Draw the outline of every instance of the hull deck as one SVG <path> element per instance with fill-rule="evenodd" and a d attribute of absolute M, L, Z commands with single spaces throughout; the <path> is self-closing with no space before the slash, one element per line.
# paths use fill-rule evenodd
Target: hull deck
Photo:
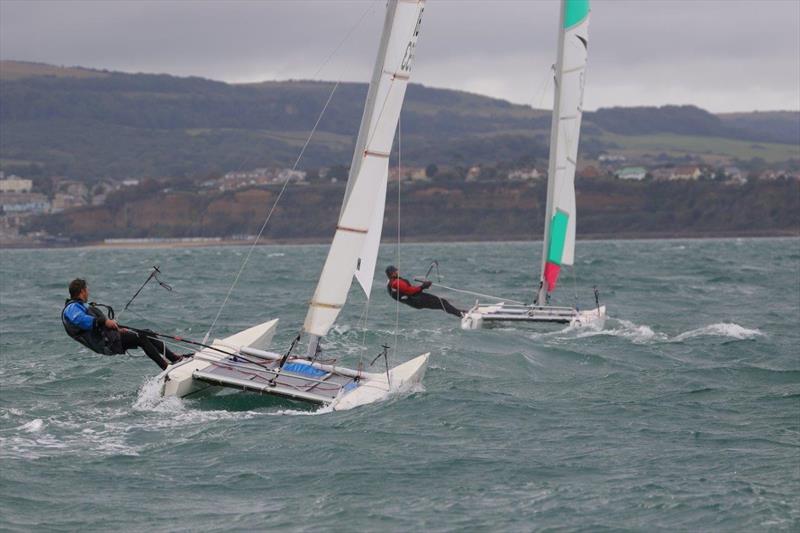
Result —
<path fill-rule="evenodd" d="M 422 354 L 383 373 L 366 372 L 300 358 L 290 358 L 282 368 L 278 368 L 283 355 L 263 350 L 271 340 L 277 325 L 277 320 L 271 320 L 221 340 L 215 339 L 211 345 L 199 351 L 191 358 L 168 367 L 159 377 L 162 383 L 162 396 L 186 397 L 217 386 L 303 401 L 317 405 L 329 406 L 335 410 L 343 410 L 377 401 L 394 392 L 402 392 L 422 381 L 430 354 Z"/>
<path fill-rule="evenodd" d="M 333 402 L 342 390 L 359 386 L 357 378 L 317 369 L 304 361 L 290 361 L 279 371 L 277 361 L 266 361 L 262 364 L 244 361 L 238 358 L 227 358 L 213 363 L 202 370 L 195 370 L 192 374 L 193 379 L 213 385 L 224 386 L 262 394 L 269 394 L 324 405 Z"/>
<path fill-rule="evenodd" d="M 590 323 L 602 323 L 606 316 L 606 306 L 600 306 L 594 309 L 583 311 L 574 308 L 566 307 L 507 304 L 502 302 L 495 304 L 477 304 L 465 314 L 462 320 L 462 330 L 478 329 L 495 324 L 514 322 L 519 323 L 526 323 L 584 325 Z"/>

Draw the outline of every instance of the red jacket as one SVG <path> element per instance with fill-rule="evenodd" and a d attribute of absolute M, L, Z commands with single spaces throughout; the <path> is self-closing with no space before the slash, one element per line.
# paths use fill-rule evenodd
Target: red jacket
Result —
<path fill-rule="evenodd" d="M 413 295 L 418 294 L 423 291 L 422 286 L 413 286 L 408 280 L 401 278 L 394 278 L 389 281 L 389 287 L 391 291 L 396 291 L 402 296 L 409 296 Z"/>

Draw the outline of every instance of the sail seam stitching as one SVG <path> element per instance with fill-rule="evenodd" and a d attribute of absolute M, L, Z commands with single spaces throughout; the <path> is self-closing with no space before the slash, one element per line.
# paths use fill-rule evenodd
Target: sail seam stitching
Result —
<path fill-rule="evenodd" d="M 343 231 L 364 234 L 368 233 L 368 229 L 353 228 L 342 226 L 337 225 L 336 228 L 337 231 Z"/>
<path fill-rule="evenodd" d="M 389 158 L 390 154 L 386 152 L 374 151 L 368 149 L 364 151 L 365 158 L 367 156 L 373 156 L 383 158 Z"/>

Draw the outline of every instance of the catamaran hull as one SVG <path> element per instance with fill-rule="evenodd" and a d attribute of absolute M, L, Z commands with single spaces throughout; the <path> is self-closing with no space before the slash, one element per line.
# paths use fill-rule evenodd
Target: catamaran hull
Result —
<path fill-rule="evenodd" d="M 425 353 L 407 362 L 390 369 L 388 382 L 386 374 L 371 373 L 367 379 L 361 381 L 358 387 L 344 394 L 331 404 L 332 410 L 341 411 L 379 401 L 394 393 L 408 392 L 421 383 L 426 371 L 430 353 Z"/>
<path fill-rule="evenodd" d="M 195 353 L 194 357 L 167 368 L 157 377 L 162 383 L 162 396 L 175 396 L 181 398 L 197 393 L 212 386 L 210 383 L 199 381 L 194 378 L 195 372 L 202 371 L 212 368 L 215 363 L 224 360 L 231 351 L 228 344 L 263 348 L 270 344 L 278 325 L 279 319 L 274 319 L 250 328 L 220 341 L 211 344 L 219 350 L 205 348 Z"/>
<path fill-rule="evenodd" d="M 263 350 L 274 335 L 278 320 L 272 320 L 221 340 L 214 340 L 211 346 L 196 353 L 193 358 L 171 366 L 158 376 L 162 384 L 162 396 L 184 397 L 214 388 L 234 389 L 285 398 L 328 407 L 334 410 L 345 410 L 384 399 L 390 394 L 409 390 L 423 380 L 430 354 L 423 354 L 384 373 L 371 373 L 300 359 L 292 359 L 282 368 L 277 368 L 281 355 Z"/>
<path fill-rule="evenodd" d="M 574 327 L 581 327 L 589 325 L 596 327 L 602 327 L 606 317 L 606 306 L 600 306 L 592 310 L 580 311 L 573 308 L 561 307 L 516 305 L 499 303 L 487 305 L 477 305 L 468 311 L 461 321 L 461 327 L 465 330 L 474 330 L 495 325 L 506 325 L 512 323 L 543 324 L 564 324 Z"/>

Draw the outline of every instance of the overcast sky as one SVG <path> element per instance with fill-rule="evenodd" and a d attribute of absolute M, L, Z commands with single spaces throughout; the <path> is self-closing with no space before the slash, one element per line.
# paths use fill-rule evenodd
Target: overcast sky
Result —
<path fill-rule="evenodd" d="M 0 58 L 136 72 L 155 72 L 239 82 L 296 78 L 368 82 L 383 20 L 384 1 L 270 1 L 266 0 L 200 1 L 70 1 L 0 0 Z M 694 104 L 715 112 L 788 109 L 800 111 L 800 0 L 592 0 L 588 73 L 585 96 L 586 109 L 618 105 Z M 550 68 L 555 58 L 559 6 L 556 0 L 479 1 L 429 0 L 425 11 L 412 80 L 429 86 L 462 89 L 539 107 L 552 107 Z"/>

